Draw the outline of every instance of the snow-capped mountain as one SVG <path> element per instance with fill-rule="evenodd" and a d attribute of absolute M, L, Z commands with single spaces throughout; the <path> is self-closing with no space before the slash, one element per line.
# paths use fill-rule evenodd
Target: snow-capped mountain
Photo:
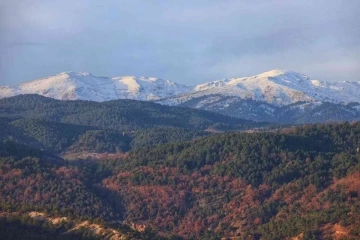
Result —
<path fill-rule="evenodd" d="M 151 101 L 166 105 L 174 105 L 202 109 L 242 118 L 259 121 L 286 122 L 306 122 L 336 120 L 360 120 L 360 82 L 350 82 L 342 81 L 331 83 L 318 80 L 313 80 L 302 74 L 291 71 L 272 70 L 258 75 L 247 77 L 226 79 L 208 82 L 194 86 L 187 86 L 178 84 L 171 81 L 150 77 L 136 77 L 132 76 L 112 77 L 98 77 L 88 73 L 65 72 L 54 76 L 28 82 L 15 86 L 8 86 L 0 87 L 0 98 L 9 97 L 22 94 L 37 94 L 61 100 L 82 100 L 103 101 L 121 99 L 129 99 Z"/>
<path fill-rule="evenodd" d="M 316 80 L 310 80 L 310 78 L 302 74 L 290 71 L 274 70 L 250 77 L 224 79 L 200 84 L 192 87 L 178 84 L 171 81 L 152 77 L 136 77 L 132 76 L 112 77 L 98 77 L 89 73 L 81 72 L 64 72 L 57 75 L 24 83 L 16 86 L 6 86 L 0 87 L 0 98 L 13 96 L 21 94 L 37 94 L 57 99 L 70 100 L 74 100 L 78 99 L 83 100 L 104 101 L 118 99 L 153 100 L 166 105 L 177 105 L 188 101 L 195 98 L 215 95 L 260 101 L 279 106 L 291 104 L 298 102 L 306 102 L 323 101 L 339 103 L 360 102 L 360 82 L 338 82 L 332 83 Z M 213 101 L 212 97 L 208 100 Z"/>
<path fill-rule="evenodd" d="M 187 93 L 160 100 L 159 103 L 201 109 L 241 118 L 258 121 L 263 121 L 287 123 L 301 123 L 320 122 L 332 120 L 336 121 L 345 120 L 360 120 L 360 104 L 350 104 L 353 102 L 360 103 L 360 82 L 338 82 L 332 83 L 316 80 L 312 80 L 308 77 L 302 74 L 290 71 L 273 70 L 255 76 L 240 78 L 225 79 L 206 83 L 195 86 L 192 92 Z"/>
<path fill-rule="evenodd" d="M 150 77 L 141 77 L 127 76 L 108 78 L 110 77 L 98 77 L 89 73 L 81 72 L 64 72 L 57 75 L 24 83 L 13 87 L 8 86 L 0 87 L 0 96 L 1 98 L 24 94 L 37 94 L 52 98 L 63 100 L 81 100 L 104 101 L 118 99 L 151 100 L 157 100 L 190 91 L 189 87 L 175 83 L 171 81 Z"/>
<path fill-rule="evenodd" d="M 265 102 L 277 106 L 282 106 L 299 102 L 309 102 L 322 101 L 339 103 L 360 102 L 360 82 L 341 82 L 329 83 L 317 80 L 310 80 L 310 78 L 302 74 L 290 71 L 274 70 L 250 77 L 226 79 L 206 83 L 195 86 L 192 92 L 178 96 L 171 97 L 158 102 L 171 105 L 176 105 L 184 103 L 192 99 L 202 98 L 200 105 L 209 103 L 203 96 L 211 96 L 215 95 L 219 96 L 234 97 L 242 99 L 248 99 Z M 214 101 L 211 97 L 208 101 Z"/>

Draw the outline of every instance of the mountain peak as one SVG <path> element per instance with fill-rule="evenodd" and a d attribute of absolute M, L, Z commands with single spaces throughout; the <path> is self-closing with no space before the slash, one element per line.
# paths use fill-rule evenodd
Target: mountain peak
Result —
<path fill-rule="evenodd" d="M 192 89 L 189 87 L 153 77 L 138 77 L 134 76 L 112 77 L 101 77 L 95 76 L 88 72 L 76 72 L 68 71 L 47 77 L 27 82 L 11 87 L 0 87 L 0 98 L 13 96 L 23 94 L 37 94 L 57 99 L 66 100 L 79 100 L 104 101 L 117 99 L 152 100 L 156 100 L 191 91 Z"/>
<path fill-rule="evenodd" d="M 138 80 L 146 82 L 157 82 L 162 81 L 164 80 L 154 77 L 138 76 L 117 76 L 119 77 L 114 77 L 111 79 L 118 80 L 125 80 L 138 81 Z"/>
<path fill-rule="evenodd" d="M 153 77 L 126 76 L 112 77 L 101 77 L 95 76 L 88 72 L 76 72 L 70 71 L 13 86 L 8 86 L 0 87 L 0 98 L 8 97 L 23 94 L 37 94 L 57 99 L 104 101 L 118 99 L 124 99 L 147 100 L 158 101 L 164 104 L 173 104 L 177 105 L 195 98 L 210 98 L 215 96 L 232 97 L 236 97 L 240 99 L 250 99 L 264 102 L 275 105 L 286 105 L 298 102 L 311 101 L 360 102 L 359 92 L 360 86 L 359 82 L 340 82 L 330 83 L 317 80 L 311 80 L 306 76 L 297 72 L 278 69 L 274 69 L 257 75 L 247 77 L 226 79 L 209 82 L 193 86 L 187 86 L 175 83 L 171 81 Z"/>
<path fill-rule="evenodd" d="M 69 71 L 65 71 L 67 72 L 62 72 L 58 74 L 54 75 L 57 76 L 64 76 L 73 77 L 77 77 L 94 76 L 91 73 L 87 72 L 81 72 Z"/>
<path fill-rule="evenodd" d="M 278 69 L 275 69 L 268 71 L 260 74 L 256 76 L 263 77 L 275 77 L 281 75 L 283 75 L 290 72 L 288 71 L 286 71 Z"/>

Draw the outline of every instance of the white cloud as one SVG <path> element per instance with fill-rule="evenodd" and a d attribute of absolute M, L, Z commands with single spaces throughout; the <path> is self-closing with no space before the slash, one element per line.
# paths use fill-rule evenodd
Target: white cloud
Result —
<path fill-rule="evenodd" d="M 202 82 L 219 78 L 240 76 L 259 73 L 274 68 L 287 68 L 325 80 L 335 80 L 340 76 L 349 80 L 359 80 L 356 69 L 359 63 L 360 30 L 358 24 L 360 17 L 357 12 L 360 2 L 356 0 L 340 1 L 342 0 L 295 1 L 275 0 L 271 1 L 201 0 L 197 1 L 127 0 L 110 0 L 106 1 L 88 0 L 6 0 L 0 6 L 0 65 L 0 81 L 7 83 L 19 82 L 48 75 L 67 70 L 92 72 L 101 75 L 151 75 L 186 83 Z"/>

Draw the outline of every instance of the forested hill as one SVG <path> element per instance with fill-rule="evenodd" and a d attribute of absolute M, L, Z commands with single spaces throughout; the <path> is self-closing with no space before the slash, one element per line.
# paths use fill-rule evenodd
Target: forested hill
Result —
<path fill-rule="evenodd" d="M 126 226 L 145 226 L 147 230 L 139 238 L 146 238 L 154 233 L 170 239 L 220 239 L 224 237 L 243 239 L 291 239 L 295 237 L 299 239 L 360 239 L 360 229 L 360 123 L 345 123 L 341 124 L 324 124 L 295 127 L 274 132 L 254 133 L 226 133 L 207 136 L 187 142 L 175 143 L 140 148 L 115 159 L 107 159 L 100 161 L 64 161 L 54 162 L 41 151 L 31 149 L 10 141 L 0 144 L 0 210 L 4 212 L 14 212 L 26 214 L 33 211 L 43 213 L 50 218 L 66 217 L 73 220 L 99 222 L 105 226 L 121 227 Z M 15 223 L 15 229 L 20 223 Z"/>
<path fill-rule="evenodd" d="M 360 123 L 324 124 L 297 126 L 275 131 L 246 133 L 232 130 L 243 130 L 268 125 L 193 109 L 162 106 L 154 103 L 126 100 L 119 100 L 100 103 L 84 101 L 61 101 L 34 95 L 25 95 L 0 100 L 0 222 L 8 227 L 0 229 L 0 233 L 14 236 L 6 229 L 24 229 L 21 236 L 29 234 L 36 239 L 35 229 L 39 229 L 39 224 L 46 227 L 42 230 L 46 236 L 53 236 L 59 233 L 66 235 L 79 224 L 89 230 L 95 224 L 103 229 L 115 229 L 125 235 L 140 239 L 154 239 L 155 235 L 171 239 L 220 239 L 224 237 L 244 239 L 290 239 L 294 237 L 301 239 L 360 239 Z M 85 152 L 94 153 L 105 152 L 120 153 L 102 157 L 101 161 L 83 160 L 69 161 L 59 158 L 60 153 Z M 212 129 L 219 130 L 231 130 L 227 133 L 211 134 L 203 130 Z M 33 211 L 38 216 L 44 216 L 42 222 L 31 225 L 35 218 Z M 74 237 L 79 238 L 95 236 L 76 231 Z M 51 222 L 60 219 L 67 219 L 65 225 Z M 7 217 L 17 213 L 15 220 Z M 131 228 L 144 231 L 139 233 Z"/>
<path fill-rule="evenodd" d="M 141 129 L 129 132 L 109 129 L 105 130 L 99 128 L 88 126 L 63 123 L 48 121 L 40 119 L 28 119 L 24 118 L 15 120 L 7 118 L 0 117 L 0 141 L 10 140 L 34 148 L 39 148 L 54 154 L 77 153 L 83 152 L 94 153 L 123 153 L 140 147 L 149 146 L 165 143 L 187 141 L 211 134 L 205 131 L 187 129 L 171 127 L 157 127 L 145 129 Z"/>
<path fill-rule="evenodd" d="M 24 145 L 8 141 L 0 143 L 0 239 L 4 240 L 21 239 L 104 239 L 118 240 L 123 239 L 159 239 L 151 231 L 139 232 L 133 229 L 126 223 L 120 221 L 124 212 L 115 202 L 120 202 L 112 192 L 97 186 L 98 181 L 104 176 L 108 176 L 109 172 L 96 165 L 86 162 L 82 165 L 74 164 L 54 157 L 40 150 L 30 148 Z"/>
<path fill-rule="evenodd" d="M 15 118 L 40 119 L 50 121 L 95 127 L 103 129 L 121 130 L 132 130 L 148 128 L 159 126 L 168 126 L 198 130 L 205 130 L 208 128 L 214 128 L 222 130 L 241 130 L 264 126 L 265 124 L 226 116 L 206 111 L 186 108 L 165 106 L 149 102 L 129 100 L 117 100 L 99 103 L 88 101 L 64 101 L 56 100 L 36 95 L 21 95 L 15 97 L 0 99 L 0 117 Z"/>
<path fill-rule="evenodd" d="M 218 239 L 225 237 L 240 239 L 291 239 L 296 236 L 300 239 L 360 239 L 360 154 L 358 149 L 360 145 L 360 123 L 331 124 L 313 125 L 292 128 L 275 133 L 229 133 L 211 136 L 190 142 L 149 147 L 133 151 L 127 158 L 115 162 L 109 160 L 110 168 L 114 171 L 112 175 L 102 181 L 104 187 L 116 191 L 123 200 L 123 205 L 126 210 L 126 219 L 144 224 L 156 228 L 161 232 L 179 235 L 187 239 Z"/>
<path fill-rule="evenodd" d="M 187 141 L 210 134 L 210 131 L 236 131 L 256 128 L 271 127 L 271 124 L 249 121 L 200 110 L 177 107 L 164 106 L 150 102 L 129 100 L 116 100 L 102 103 L 87 101 L 61 101 L 37 95 L 23 95 L 10 98 L 0 99 L 0 141 L 9 140 L 57 154 L 66 154 L 72 158 L 77 158 L 76 153 L 123 153 L 141 147 L 173 142 Z"/>

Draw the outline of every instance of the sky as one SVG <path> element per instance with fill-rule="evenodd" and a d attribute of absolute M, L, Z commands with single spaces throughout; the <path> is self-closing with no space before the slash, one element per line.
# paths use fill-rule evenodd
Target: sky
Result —
<path fill-rule="evenodd" d="M 125 75 L 152 76 L 190 85 L 226 78 L 251 76 L 273 69 L 291 70 L 302 73 L 313 79 L 328 81 L 360 81 L 360 13 L 360 0 L 256 0 L 252 1 L 230 0 L 113 0 L 0 0 L 0 85 L 10 85 L 48 76 L 67 71 L 88 72 L 98 76 L 121 76 Z"/>

